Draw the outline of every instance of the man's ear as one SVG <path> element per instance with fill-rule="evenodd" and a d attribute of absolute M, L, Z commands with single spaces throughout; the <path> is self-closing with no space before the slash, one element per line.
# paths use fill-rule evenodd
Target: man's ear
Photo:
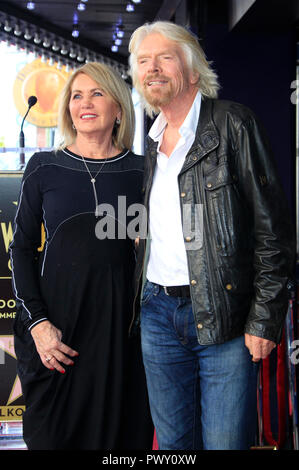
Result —
<path fill-rule="evenodd" d="M 190 84 L 194 85 L 198 83 L 199 79 L 199 73 L 195 71 L 191 71 L 190 74 L 189 78 L 190 82 Z"/>

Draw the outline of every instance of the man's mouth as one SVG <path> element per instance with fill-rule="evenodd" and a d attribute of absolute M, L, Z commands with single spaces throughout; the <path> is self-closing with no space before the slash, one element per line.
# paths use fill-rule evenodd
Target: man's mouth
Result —
<path fill-rule="evenodd" d="M 148 86 L 161 86 L 165 84 L 166 83 L 168 82 L 164 80 L 151 80 L 153 81 L 148 81 Z"/>
<path fill-rule="evenodd" d="M 145 80 L 144 82 L 147 87 L 159 87 L 164 85 L 168 83 L 169 80 L 165 77 L 160 76 L 151 76 L 149 75 Z"/>

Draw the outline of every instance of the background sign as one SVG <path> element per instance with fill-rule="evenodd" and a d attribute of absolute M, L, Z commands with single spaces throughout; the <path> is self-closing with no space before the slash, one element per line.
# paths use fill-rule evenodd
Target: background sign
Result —
<path fill-rule="evenodd" d="M 37 59 L 27 64 L 19 71 L 15 80 L 13 92 L 15 105 L 21 116 L 24 116 L 28 107 L 28 98 L 32 95 L 36 96 L 38 100 L 36 104 L 30 111 L 27 118 L 27 121 L 39 127 L 57 127 L 59 95 L 69 75 L 65 70 L 59 70 L 55 67 L 41 61 L 41 59 Z"/>
<path fill-rule="evenodd" d="M 18 196 L 20 189 L 23 172 L 0 172 L 0 421 L 16 421 L 21 420 L 25 408 L 22 393 L 20 381 L 16 373 L 16 358 L 14 348 L 14 342 L 12 326 L 16 311 L 16 307 L 12 286 L 12 275 L 10 259 L 8 249 L 13 236 L 13 223 L 16 211 Z"/>

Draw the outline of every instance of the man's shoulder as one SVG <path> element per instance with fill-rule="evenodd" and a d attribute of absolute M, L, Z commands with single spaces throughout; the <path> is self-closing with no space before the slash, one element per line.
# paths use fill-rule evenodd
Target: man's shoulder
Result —
<path fill-rule="evenodd" d="M 217 99 L 213 99 L 213 115 L 220 118 L 227 118 L 228 115 L 234 120 L 238 122 L 242 121 L 246 121 L 249 119 L 256 119 L 255 113 L 247 106 L 243 104 L 229 100 Z"/>

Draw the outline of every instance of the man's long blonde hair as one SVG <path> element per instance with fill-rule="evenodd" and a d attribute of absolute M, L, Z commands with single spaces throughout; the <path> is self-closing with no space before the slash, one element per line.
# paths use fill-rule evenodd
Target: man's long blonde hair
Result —
<path fill-rule="evenodd" d="M 129 47 L 130 57 L 129 55 L 130 72 L 134 86 L 141 96 L 145 108 L 147 112 L 151 117 L 159 111 L 146 102 L 143 96 L 142 88 L 138 80 L 138 50 L 141 43 L 145 37 L 153 33 L 160 34 L 168 39 L 177 43 L 183 52 L 189 70 L 199 76 L 197 85 L 203 97 L 217 98 L 220 86 L 217 75 L 211 67 L 211 62 L 207 61 L 205 54 L 198 41 L 197 37 L 185 28 L 179 25 L 166 21 L 158 21 L 151 23 L 147 23 L 135 30 L 130 39 Z"/>

